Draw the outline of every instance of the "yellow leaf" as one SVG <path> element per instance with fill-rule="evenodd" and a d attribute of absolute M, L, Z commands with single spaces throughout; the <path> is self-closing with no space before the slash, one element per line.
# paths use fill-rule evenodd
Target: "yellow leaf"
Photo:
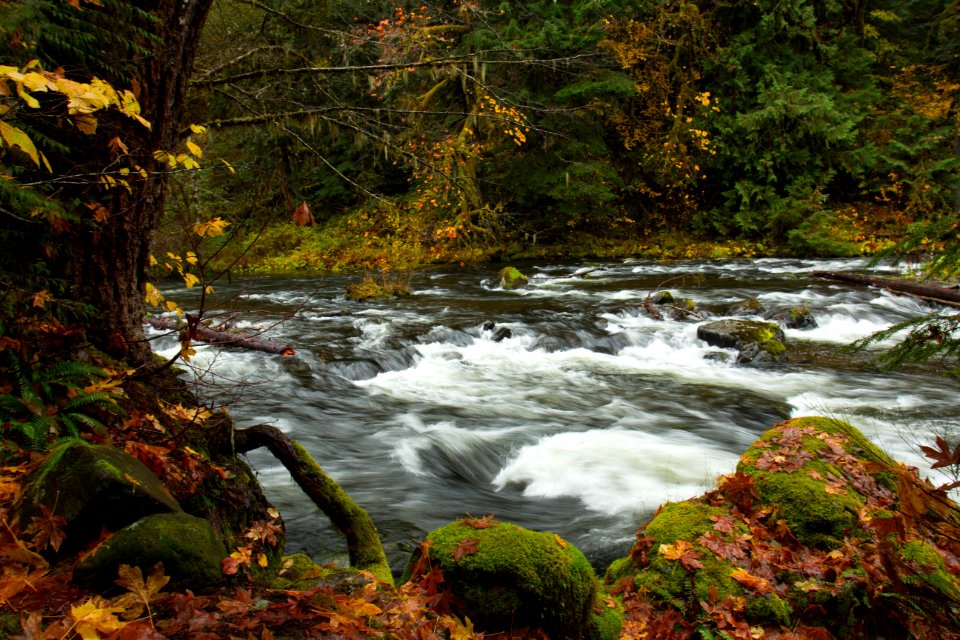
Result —
<path fill-rule="evenodd" d="M 257 564 L 262 568 L 268 567 L 268 559 L 265 553 L 260 553 L 257 557 Z"/>
<path fill-rule="evenodd" d="M 74 630 L 85 640 L 100 640 L 100 633 L 110 634 L 127 625 L 117 618 L 116 614 L 124 610 L 120 607 L 102 606 L 107 604 L 105 600 L 95 597 L 80 606 L 71 606 L 71 615 L 74 620 Z"/>
<path fill-rule="evenodd" d="M 188 251 L 186 255 L 186 260 L 189 264 L 194 265 L 198 264 L 198 260 L 196 254 L 192 251 Z"/>
<path fill-rule="evenodd" d="M 201 134 L 206 132 L 206 127 L 196 124 L 192 124 L 188 126 L 194 134 Z"/>
<path fill-rule="evenodd" d="M 21 130 L 0 120 L 0 138 L 9 146 L 18 148 L 29 156 L 39 167 L 40 163 L 38 152 L 34 144 L 27 134 Z"/>
<path fill-rule="evenodd" d="M 46 303 L 52 300 L 54 298 L 45 290 L 43 290 L 38 292 L 33 295 L 33 299 L 32 306 L 35 307 L 44 308 Z"/>
<path fill-rule="evenodd" d="M 189 151 L 197 158 L 202 157 L 202 151 L 200 147 L 195 143 L 191 140 L 187 140 L 186 145 Z"/>
<path fill-rule="evenodd" d="M 199 278 L 193 274 L 189 273 L 185 273 L 183 276 L 184 278 L 185 284 L 187 288 L 191 288 L 200 282 Z"/>
<path fill-rule="evenodd" d="M 224 233 L 225 229 L 230 223 L 228 221 L 224 220 L 219 217 L 215 217 L 209 221 L 202 223 L 198 223 L 193 226 L 194 232 L 201 237 L 214 237 L 222 235 Z"/>
<path fill-rule="evenodd" d="M 221 158 L 221 162 L 226 166 L 231 173 L 235 173 L 235 170 L 231 164 L 225 160 Z"/>

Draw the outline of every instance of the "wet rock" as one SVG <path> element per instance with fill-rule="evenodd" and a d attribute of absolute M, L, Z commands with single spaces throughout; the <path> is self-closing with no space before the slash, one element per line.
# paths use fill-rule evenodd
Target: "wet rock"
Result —
<path fill-rule="evenodd" d="M 739 349 L 737 362 L 758 364 L 765 363 L 781 363 L 786 361 L 786 349 L 784 345 L 784 334 L 778 325 L 768 322 L 733 319 L 710 322 L 697 328 L 697 337 L 715 347 Z"/>
<path fill-rule="evenodd" d="M 554 534 L 533 532 L 511 524 L 492 521 L 466 520 L 452 523 L 427 535 L 428 546 L 422 546 L 411 556 L 405 578 L 414 577 L 425 567 L 432 566 L 440 569 L 448 586 L 457 597 L 456 613 L 467 617 L 485 632 L 497 633 L 523 627 L 545 630 L 553 638 L 582 638 L 597 637 L 593 612 L 598 585 L 591 565 L 579 550 Z"/>
<path fill-rule="evenodd" d="M 101 591 L 111 588 L 118 574 L 119 567 L 124 564 L 139 567 L 145 576 L 158 563 L 162 563 L 165 574 L 171 578 L 168 589 L 175 590 L 188 588 L 194 591 L 211 587 L 222 582 L 221 562 L 228 554 L 223 542 L 217 537 L 208 521 L 183 513 L 172 513 L 147 516 L 122 529 L 100 546 L 94 554 L 81 561 L 74 573 L 74 582 Z"/>
<path fill-rule="evenodd" d="M 669 291 L 658 291 L 654 293 L 650 296 L 650 299 L 653 304 L 659 305 L 670 304 L 674 303 L 674 298 L 673 294 Z"/>
<path fill-rule="evenodd" d="M 150 514 L 178 512 L 182 509 L 158 477 L 137 459 L 113 447 L 90 444 L 73 439 L 52 450 L 45 463 L 26 480 L 19 520 L 24 526 L 41 513 L 41 505 L 66 520 L 65 533 L 68 548 L 78 547 L 99 536 L 104 528 L 115 531 Z"/>
<path fill-rule="evenodd" d="M 507 327 L 502 327 L 494 333 L 493 340 L 496 342 L 500 342 L 505 339 L 511 338 L 513 334 L 511 330 Z"/>
<path fill-rule="evenodd" d="M 765 309 L 756 297 L 752 297 L 733 303 L 726 307 L 723 315 L 736 316 L 755 316 L 763 314 Z"/>
<path fill-rule="evenodd" d="M 513 267 L 506 267 L 498 273 L 498 280 L 502 289 L 517 289 L 522 288 L 527 285 L 528 281 L 527 277 L 523 275 L 520 271 Z"/>
<path fill-rule="evenodd" d="M 817 321 L 813 314 L 807 306 L 802 305 L 789 308 L 778 309 L 768 313 L 764 316 L 767 320 L 779 323 L 783 327 L 791 329 L 810 329 L 818 327 Z"/>

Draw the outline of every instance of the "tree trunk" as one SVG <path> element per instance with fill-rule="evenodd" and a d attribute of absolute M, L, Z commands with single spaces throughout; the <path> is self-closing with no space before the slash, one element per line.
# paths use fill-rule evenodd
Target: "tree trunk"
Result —
<path fill-rule="evenodd" d="M 277 428 L 265 424 L 236 430 L 234 434 L 234 445 L 237 453 L 244 453 L 264 446 L 284 465 L 298 485 L 329 518 L 333 525 L 346 536 L 351 567 L 370 571 L 381 581 L 393 584 L 391 572 L 376 529 L 368 514 L 352 500 L 334 480 L 327 475 L 302 446 L 291 440 Z"/>
<path fill-rule="evenodd" d="M 96 134 L 86 140 L 85 148 L 73 150 L 77 157 L 85 157 L 92 172 L 99 173 L 116 161 L 110 142 L 116 135 L 129 149 L 129 191 L 122 187 L 112 188 L 104 197 L 102 185 L 88 185 L 77 198 L 83 202 L 96 201 L 105 205 L 110 215 L 107 221 L 95 229 L 87 225 L 76 225 L 71 232 L 69 252 L 72 258 L 64 267 L 79 299 L 89 303 L 96 309 L 98 329 L 89 336 L 95 345 L 136 364 L 149 362 L 150 348 L 144 338 L 142 320 L 145 313 L 145 287 L 153 236 L 163 211 L 168 177 L 153 156 L 156 150 L 173 150 L 179 141 L 185 107 L 185 95 L 202 29 L 213 0 L 155 0 L 136 3 L 139 8 L 153 14 L 156 40 L 144 42 L 152 51 L 136 63 L 132 86 L 140 102 L 142 116 L 152 124 L 149 130 L 132 120 L 113 116 L 112 121 L 100 125 Z M 105 64 L 103 69 L 90 69 L 91 75 L 98 75 L 122 89 L 125 81 L 111 76 Z M 137 175 L 136 166 L 148 170 L 146 179 Z M 86 5 L 83 12 L 104 11 L 109 10 Z M 101 55 L 107 59 L 117 52 L 103 51 Z"/>

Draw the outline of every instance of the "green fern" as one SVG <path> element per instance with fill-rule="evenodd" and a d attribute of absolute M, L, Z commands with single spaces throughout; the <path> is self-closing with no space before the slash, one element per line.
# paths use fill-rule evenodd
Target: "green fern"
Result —
<path fill-rule="evenodd" d="M 89 413 L 92 408 L 115 414 L 123 413 L 112 394 L 101 391 L 89 392 L 85 390 L 91 381 L 108 376 L 103 370 L 89 364 L 75 361 L 65 361 L 42 367 L 23 362 L 10 350 L 4 352 L 6 375 L 11 383 L 11 393 L 0 394 L 0 419 L 6 436 L 12 436 L 29 448 L 38 450 L 46 448 L 51 435 L 79 437 L 84 431 L 106 433 L 106 428 L 101 421 Z"/>

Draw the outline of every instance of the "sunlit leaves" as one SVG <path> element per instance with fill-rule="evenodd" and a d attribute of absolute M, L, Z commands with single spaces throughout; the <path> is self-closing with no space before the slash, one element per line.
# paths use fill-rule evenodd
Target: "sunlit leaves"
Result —
<path fill-rule="evenodd" d="M 217 216 L 205 222 L 193 224 L 193 229 L 196 234 L 202 238 L 222 236 L 226 228 L 230 223 Z"/>

